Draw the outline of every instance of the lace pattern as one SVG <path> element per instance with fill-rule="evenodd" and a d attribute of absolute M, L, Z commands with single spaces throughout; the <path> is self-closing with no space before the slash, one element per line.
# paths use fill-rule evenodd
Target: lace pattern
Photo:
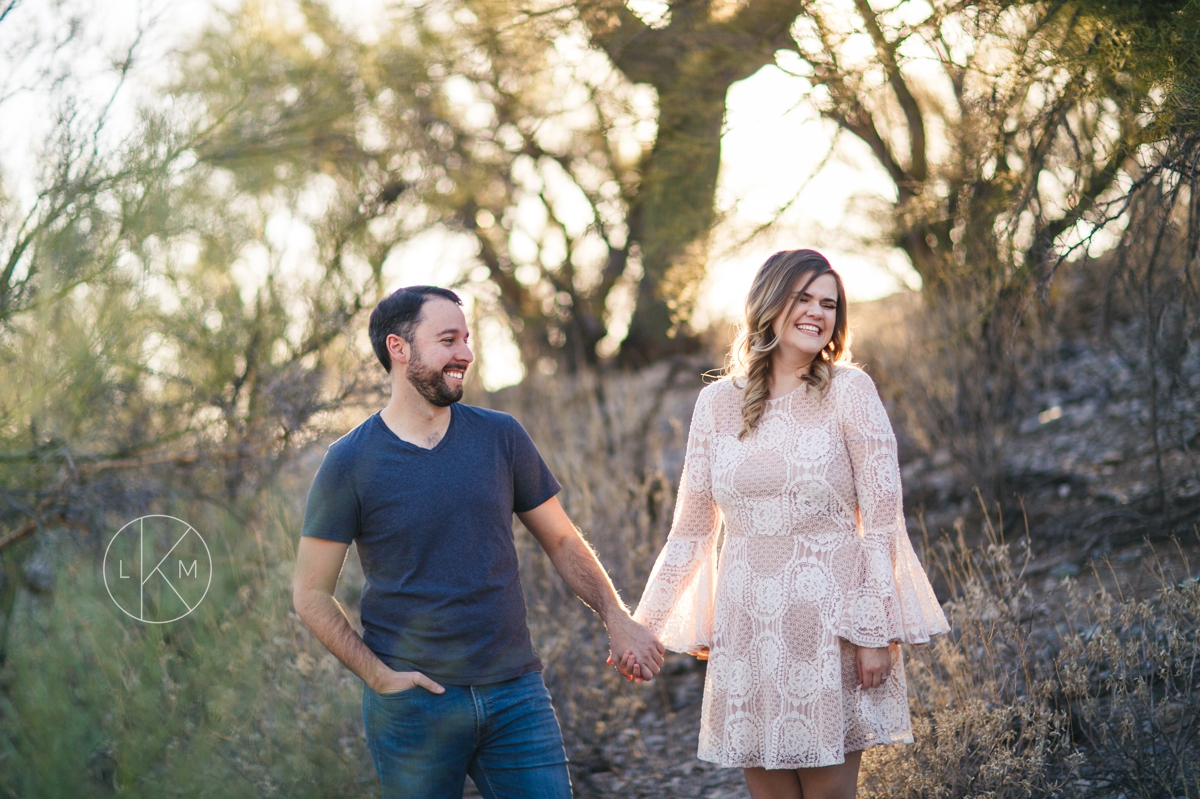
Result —
<path fill-rule="evenodd" d="M 881 743 L 912 742 L 900 647 L 892 646 L 893 676 L 879 689 L 856 688 L 855 646 L 882 647 L 895 642 L 924 643 L 949 627 L 906 533 L 895 437 L 872 380 L 858 369 L 840 367 L 824 397 L 804 387 L 769 402 L 757 429 L 740 442 L 741 392 L 728 378 L 703 389 L 695 408 L 671 534 L 655 565 L 634 617 L 652 629 L 671 650 L 687 651 L 700 630 L 711 628 L 711 646 L 702 711 L 699 758 L 730 767 L 801 768 L 842 763 L 845 753 Z M 719 555 L 714 602 L 698 601 L 702 566 L 724 526 L 725 542 Z"/>

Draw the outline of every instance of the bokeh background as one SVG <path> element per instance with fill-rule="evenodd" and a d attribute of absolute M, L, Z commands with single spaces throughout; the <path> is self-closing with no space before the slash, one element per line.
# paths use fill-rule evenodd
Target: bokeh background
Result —
<path fill-rule="evenodd" d="M 806 246 L 825 251 L 848 284 L 855 355 L 879 385 L 899 438 L 909 529 L 955 626 L 951 636 L 907 653 L 917 745 L 869 752 L 859 787 L 868 796 L 951 797 L 1102 796 L 1114 799 L 1200 797 L 1200 204 L 1200 5 L 1193 0 L 428 0 L 321 3 L 304 0 L 0 0 L 0 792 L 11 797 L 373 796 L 379 792 L 361 733 L 361 683 L 315 641 L 290 608 L 290 578 L 306 489 L 327 445 L 386 402 L 386 386 L 365 337 L 366 314 L 385 293 L 414 282 L 447 285 L 463 294 L 479 358 L 468 379 L 468 401 L 516 414 L 565 486 L 563 500 L 632 604 L 668 531 L 692 405 L 706 373 L 722 366 L 752 273 L 773 250 Z M 703 663 L 674 656 L 660 681 L 631 687 L 605 668 L 603 626 L 562 585 L 526 531 L 514 524 L 532 628 L 563 725 L 577 796 L 746 796 L 739 774 L 694 760 Z M 168 626 L 136 623 L 111 602 L 101 574 L 105 547 L 127 521 L 153 512 L 187 519 L 213 553 L 213 585 L 195 613 Z M 355 616 L 363 579 L 352 548 L 338 596 Z"/>

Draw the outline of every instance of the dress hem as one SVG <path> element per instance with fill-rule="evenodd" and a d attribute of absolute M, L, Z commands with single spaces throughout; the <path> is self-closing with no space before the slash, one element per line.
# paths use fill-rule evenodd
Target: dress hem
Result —
<path fill-rule="evenodd" d="M 788 765 L 783 763 L 767 766 L 759 762 L 752 763 L 748 762 L 743 763 L 739 762 L 723 761 L 718 758 L 712 758 L 706 757 L 697 752 L 697 758 L 702 761 L 712 763 L 721 768 L 764 768 L 768 770 L 788 770 L 810 768 L 817 768 L 844 764 L 845 752 L 840 760 L 819 763 L 815 765 Z M 850 751 L 863 751 L 874 746 L 887 745 L 906 745 L 915 743 L 911 732 L 901 737 L 875 740 L 864 745 L 861 750 L 857 749 Z"/>

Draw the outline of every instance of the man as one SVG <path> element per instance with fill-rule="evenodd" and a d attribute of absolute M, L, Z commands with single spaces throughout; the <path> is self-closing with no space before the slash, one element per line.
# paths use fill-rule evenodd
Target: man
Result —
<path fill-rule="evenodd" d="M 570 786 L 561 734 L 529 635 L 512 534 L 513 511 L 539 542 L 568 586 L 601 617 L 609 633 L 612 663 L 632 652 L 641 678 L 657 674 L 665 651 L 654 636 L 632 619 L 595 556 L 555 498 L 560 488 L 521 425 L 507 414 L 457 404 L 473 356 L 459 297 L 443 288 L 416 286 L 399 290 L 379 303 L 370 317 L 369 336 L 380 362 L 390 374 L 392 396 L 386 407 L 330 446 L 310 490 L 297 558 L 293 597 L 296 610 L 318 639 L 364 682 L 363 716 L 367 742 L 381 780 L 383 799 L 460 797 L 468 773 L 484 797 L 569 798 Z M 362 601 L 363 637 L 359 637 L 333 595 L 351 540 L 356 542 L 366 578 Z"/>

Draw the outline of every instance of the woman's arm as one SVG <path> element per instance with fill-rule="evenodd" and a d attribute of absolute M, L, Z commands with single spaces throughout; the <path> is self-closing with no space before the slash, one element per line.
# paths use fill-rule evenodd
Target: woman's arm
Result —
<path fill-rule="evenodd" d="M 715 436 L 713 401 L 715 393 L 724 389 L 723 383 L 705 388 L 698 398 L 690 428 L 685 462 L 678 493 L 672 527 L 665 545 L 655 563 L 634 615 L 635 620 L 643 623 L 672 651 L 691 651 L 695 649 L 698 630 L 711 629 L 711 618 L 700 618 L 698 614 L 711 614 L 711 601 L 698 602 L 697 591 L 712 591 L 713 585 L 701 579 L 701 570 L 715 546 L 721 523 L 721 515 L 712 493 L 712 449 Z"/>

